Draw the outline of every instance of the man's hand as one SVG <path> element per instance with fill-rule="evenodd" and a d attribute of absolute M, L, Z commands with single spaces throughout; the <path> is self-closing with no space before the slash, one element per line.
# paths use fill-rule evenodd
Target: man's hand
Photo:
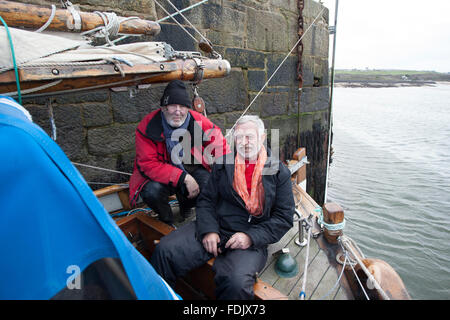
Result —
<path fill-rule="evenodd" d="M 211 232 L 212 233 L 207 233 L 204 237 L 202 241 L 202 243 L 206 251 L 214 255 L 214 257 L 217 257 L 218 253 L 220 253 L 220 248 L 219 251 L 217 246 L 220 241 L 220 237 L 217 233 Z"/>
<path fill-rule="evenodd" d="M 242 249 L 244 250 L 248 248 L 252 245 L 252 241 L 250 237 L 246 234 L 242 232 L 238 232 L 234 234 L 233 234 L 231 238 L 226 242 L 225 248 L 236 249 Z"/>
<path fill-rule="evenodd" d="M 191 199 L 196 197 L 199 193 L 200 192 L 198 183 L 196 181 L 190 174 L 188 174 L 185 176 L 184 183 L 185 183 L 188 194 L 187 198 Z"/>

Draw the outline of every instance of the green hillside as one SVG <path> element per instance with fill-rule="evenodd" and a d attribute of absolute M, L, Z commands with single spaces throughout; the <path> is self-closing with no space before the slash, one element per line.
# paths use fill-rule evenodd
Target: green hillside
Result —
<path fill-rule="evenodd" d="M 358 83 L 364 85 L 371 85 L 378 86 L 383 85 L 388 86 L 401 84 L 402 85 L 424 85 L 433 84 L 437 81 L 450 81 L 450 73 L 441 73 L 433 71 L 403 70 L 358 70 L 354 69 L 350 70 L 340 69 L 335 71 L 335 83 Z"/>

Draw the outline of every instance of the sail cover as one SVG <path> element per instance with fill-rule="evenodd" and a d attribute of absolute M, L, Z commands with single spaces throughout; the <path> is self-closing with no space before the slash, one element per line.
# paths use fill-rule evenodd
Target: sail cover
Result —
<path fill-rule="evenodd" d="M 0 95 L 0 148 L 2 152 L 0 171 L 1 182 L 0 187 L 1 218 L 0 231 L 0 273 L 2 277 L 0 284 L 0 299 L 49 299 L 69 285 L 73 270 L 85 270 L 90 264 L 103 258 L 119 258 L 135 293 L 137 299 L 180 299 L 139 252 L 130 243 L 97 199 L 81 175 L 56 143 L 38 126 L 30 121 L 30 118 L 13 99 Z"/>
<path fill-rule="evenodd" d="M 71 49 L 79 47 L 83 45 L 87 45 L 87 41 L 69 39 L 57 36 L 23 30 L 15 28 L 9 28 L 9 30 L 14 48 L 16 62 L 19 66 L 27 62 Z M 0 72 L 6 71 L 14 68 L 11 52 L 10 44 L 5 27 L 0 26 Z"/>
<path fill-rule="evenodd" d="M 131 66 L 138 64 L 147 64 L 171 60 L 174 50 L 170 45 L 164 42 L 142 42 L 126 44 L 108 47 L 106 46 L 92 46 L 87 41 L 81 40 L 75 40 L 56 35 L 39 33 L 13 28 L 9 28 L 14 48 L 16 62 L 18 67 L 52 65 L 75 63 L 81 63 L 101 61 L 102 62 L 115 60 L 118 62 L 123 62 Z M 0 27 L 0 72 L 8 71 L 14 68 L 8 36 L 4 27 Z"/>

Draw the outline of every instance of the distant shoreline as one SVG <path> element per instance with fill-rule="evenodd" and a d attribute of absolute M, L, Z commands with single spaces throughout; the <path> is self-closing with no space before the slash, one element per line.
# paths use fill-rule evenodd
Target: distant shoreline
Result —
<path fill-rule="evenodd" d="M 382 88 L 405 87 L 426 87 L 424 86 L 432 87 L 439 83 L 448 84 L 450 85 L 450 81 L 425 81 L 395 82 L 377 82 L 363 81 L 365 82 L 357 81 L 335 81 L 334 87 L 341 88 Z"/>
<path fill-rule="evenodd" d="M 450 83 L 450 73 L 440 73 L 432 71 L 397 70 L 336 70 L 334 82 L 335 87 L 360 88 L 378 88 L 401 87 L 415 87 L 434 86 L 439 83 Z"/>

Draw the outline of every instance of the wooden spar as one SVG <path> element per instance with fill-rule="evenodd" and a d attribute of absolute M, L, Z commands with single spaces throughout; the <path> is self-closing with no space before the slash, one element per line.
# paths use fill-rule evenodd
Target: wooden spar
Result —
<path fill-rule="evenodd" d="M 10 27 L 23 27 L 33 29 L 37 29 L 46 23 L 51 15 L 52 9 L 30 4 L 26 4 L 8 1 L 0 1 L 0 14 Z M 83 32 L 105 25 L 102 19 L 97 13 L 79 12 L 81 19 L 81 30 L 73 30 L 70 26 L 74 26 L 74 19 L 71 13 L 66 9 L 56 9 L 55 15 L 51 23 L 46 29 L 50 30 Z M 159 34 L 161 29 L 159 24 L 155 22 L 141 19 L 132 19 L 124 21 L 120 24 L 119 33 L 130 34 L 141 34 L 153 36 Z"/>
<path fill-rule="evenodd" d="M 76 90 L 84 90 L 122 86 L 168 82 L 172 80 L 178 79 L 187 81 L 194 80 L 198 69 L 197 63 L 192 59 L 177 59 L 177 60 L 165 62 L 158 62 L 142 65 L 135 65 L 131 67 L 124 64 L 120 65 L 124 74 L 123 78 L 119 69 L 112 64 L 79 66 L 73 67 L 65 66 L 51 67 L 25 67 L 19 68 L 19 75 L 21 90 L 24 91 L 60 80 L 62 81 L 52 86 L 29 94 L 30 95 L 55 94 L 68 92 Z M 204 65 L 203 70 L 203 79 L 214 78 L 219 78 L 228 75 L 231 69 L 230 64 L 227 60 L 206 59 L 202 61 Z M 0 74 L 0 93 L 16 92 L 16 88 L 14 71 L 12 70 Z"/>

